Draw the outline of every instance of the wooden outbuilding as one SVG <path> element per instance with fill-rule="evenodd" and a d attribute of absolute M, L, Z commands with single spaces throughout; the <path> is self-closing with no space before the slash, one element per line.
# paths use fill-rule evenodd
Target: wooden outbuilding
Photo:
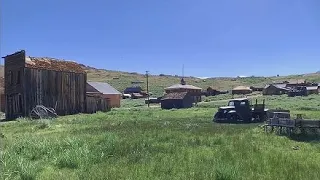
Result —
<path fill-rule="evenodd" d="M 208 96 L 215 96 L 220 94 L 220 91 L 216 89 L 215 88 L 210 86 L 210 87 L 207 88 L 205 95 Z"/>
<path fill-rule="evenodd" d="M 186 84 L 182 77 L 180 84 L 176 84 L 169 87 L 165 88 L 165 93 L 169 94 L 170 93 L 188 92 L 193 99 L 193 102 L 200 102 L 201 100 L 202 90 L 203 89 L 192 85 L 190 85 Z"/>
<path fill-rule="evenodd" d="M 69 61 L 59 60 L 54 58 L 42 57 L 32 57 L 26 56 L 26 51 L 22 50 L 4 57 L 5 71 L 5 92 L 6 106 L 5 111 L 6 119 L 16 119 L 14 118 L 29 116 L 30 111 L 37 105 L 43 105 L 43 106 L 55 108 L 58 115 L 65 115 L 85 112 L 86 108 L 86 83 L 87 77 L 86 73 L 79 64 Z"/>
<path fill-rule="evenodd" d="M 252 91 L 249 87 L 243 86 L 238 86 L 232 89 L 232 94 L 248 94 L 252 93 Z"/>
<path fill-rule="evenodd" d="M 169 93 L 163 96 L 161 100 L 161 108 L 164 109 L 170 109 L 177 108 L 175 109 L 186 108 L 191 108 L 193 104 L 193 97 L 189 94 L 191 93 L 185 92 L 171 92 L 173 93 Z"/>
<path fill-rule="evenodd" d="M 262 92 L 264 96 L 265 95 L 278 95 L 287 94 L 287 93 L 289 90 L 290 89 L 286 87 L 286 84 L 268 84 L 270 85 L 266 85 Z"/>
<path fill-rule="evenodd" d="M 101 97 L 108 99 L 109 99 L 109 107 L 112 108 L 116 107 L 120 107 L 121 97 L 122 94 L 117 90 L 109 84 L 104 82 L 87 82 L 86 90 L 87 94 L 90 93 L 100 93 Z"/>
<path fill-rule="evenodd" d="M 102 93 L 97 92 L 93 92 L 91 93 L 87 93 L 86 96 L 86 113 L 95 113 L 99 111 L 105 112 L 109 111 L 111 107 L 109 106 L 110 102 L 110 99 L 106 98 L 104 98 Z"/>

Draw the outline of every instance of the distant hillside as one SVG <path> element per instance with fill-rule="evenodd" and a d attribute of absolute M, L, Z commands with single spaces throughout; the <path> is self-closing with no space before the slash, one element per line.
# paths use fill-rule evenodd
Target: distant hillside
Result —
<path fill-rule="evenodd" d="M 274 81 L 294 80 L 301 79 L 305 79 L 312 82 L 320 82 L 320 73 L 313 73 L 311 74 L 297 75 L 274 77 L 256 77 L 234 78 L 213 78 L 203 79 L 192 77 L 185 77 L 187 84 L 191 84 L 205 89 L 209 86 L 212 86 L 218 89 L 223 90 L 229 90 L 236 86 L 241 85 L 251 86 L 249 85 L 258 86 L 263 86 Z M 108 82 L 117 89 L 122 92 L 126 87 L 131 86 L 131 81 L 142 81 L 144 82 L 141 86 L 146 89 L 146 78 L 143 74 L 124 72 L 98 69 L 82 65 L 86 70 L 89 81 L 95 81 Z M 157 96 L 162 95 L 164 88 L 169 86 L 180 82 L 180 77 L 176 76 L 165 75 L 161 74 L 162 75 L 149 75 L 149 86 L 150 92 Z M 0 76 L 3 77 L 4 68 L 1 65 L 0 70 Z"/>
<path fill-rule="evenodd" d="M 192 77 L 185 77 L 187 84 L 191 84 L 205 89 L 210 86 L 214 87 L 221 90 L 229 90 L 236 86 L 241 85 L 252 86 L 264 86 L 269 83 L 276 81 L 293 80 L 304 79 L 311 82 L 320 82 L 320 74 L 314 73 L 312 74 L 297 75 L 274 77 L 256 77 L 234 78 L 218 78 L 220 77 L 214 78 L 203 79 Z M 93 81 L 103 81 L 109 83 L 120 91 L 123 91 L 126 87 L 131 86 L 131 81 L 144 81 L 142 87 L 146 89 L 146 79 L 145 75 L 136 73 L 120 72 L 116 71 L 93 69 L 87 66 L 88 80 Z M 157 75 L 149 76 L 149 88 L 151 92 L 157 96 L 163 94 L 164 88 L 169 86 L 180 82 L 180 77 L 176 76 L 165 75 Z"/>

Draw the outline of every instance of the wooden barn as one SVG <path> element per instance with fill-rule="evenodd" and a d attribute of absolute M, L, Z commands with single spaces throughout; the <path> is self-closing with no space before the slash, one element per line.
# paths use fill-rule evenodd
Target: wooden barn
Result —
<path fill-rule="evenodd" d="M 26 56 L 26 51 L 22 50 L 4 57 L 5 71 L 5 89 L 6 107 L 5 109 L 6 119 L 15 119 L 15 118 L 28 116 L 31 110 L 37 105 L 43 105 L 47 107 L 55 108 L 58 115 L 65 115 L 85 112 L 86 108 L 86 82 L 87 78 L 86 73 L 79 64 L 69 61 L 64 61 L 52 58 L 42 57 L 32 57 Z"/>
<path fill-rule="evenodd" d="M 279 95 L 286 94 L 289 90 L 290 89 L 286 87 L 286 84 L 268 84 L 270 85 L 266 85 L 262 92 L 264 96 L 265 95 Z"/>
<path fill-rule="evenodd" d="M 108 99 L 109 99 L 109 107 L 112 108 L 116 107 L 120 107 L 121 96 L 122 94 L 117 90 L 113 87 L 107 83 L 103 82 L 87 82 L 87 84 L 86 88 L 87 94 L 90 93 L 100 93 L 101 97 Z"/>
<path fill-rule="evenodd" d="M 191 85 L 186 84 L 186 83 L 182 77 L 180 84 L 176 84 L 169 87 L 165 88 L 165 93 L 169 94 L 170 93 L 187 92 L 193 97 L 193 102 L 201 102 L 202 88 L 201 88 Z"/>
<path fill-rule="evenodd" d="M 161 100 L 161 108 L 164 109 L 170 109 L 177 108 L 175 109 L 186 108 L 191 108 L 193 104 L 193 97 L 189 94 L 191 93 L 185 92 L 171 92 L 173 93 L 169 93 L 163 96 Z"/>
<path fill-rule="evenodd" d="M 243 86 L 238 86 L 232 89 L 232 94 L 248 94 L 252 93 L 252 91 L 249 87 Z"/>
<path fill-rule="evenodd" d="M 220 91 L 216 89 L 215 88 L 210 86 L 210 87 L 207 88 L 205 95 L 208 96 L 215 96 L 220 94 Z"/>

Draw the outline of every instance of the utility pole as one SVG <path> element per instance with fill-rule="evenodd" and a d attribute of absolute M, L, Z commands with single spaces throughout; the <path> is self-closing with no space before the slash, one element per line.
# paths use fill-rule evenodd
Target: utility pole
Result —
<path fill-rule="evenodd" d="M 148 108 L 150 105 L 149 96 L 150 98 L 149 91 L 149 84 L 148 79 L 149 73 L 148 75 L 149 71 L 146 71 L 146 75 L 147 85 L 147 94 L 148 104 Z"/>

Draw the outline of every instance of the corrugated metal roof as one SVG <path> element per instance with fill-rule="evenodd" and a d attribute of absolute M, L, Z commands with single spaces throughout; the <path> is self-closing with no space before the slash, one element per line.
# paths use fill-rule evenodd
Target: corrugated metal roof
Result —
<path fill-rule="evenodd" d="M 199 90 L 203 89 L 192 85 L 184 85 L 180 84 L 176 84 L 174 85 L 173 85 L 169 87 L 165 88 L 165 90 L 176 89 L 195 89 Z"/>
<path fill-rule="evenodd" d="M 98 91 L 104 94 L 121 94 L 120 92 L 113 87 L 107 83 L 101 82 L 87 82 L 87 83 Z"/>

